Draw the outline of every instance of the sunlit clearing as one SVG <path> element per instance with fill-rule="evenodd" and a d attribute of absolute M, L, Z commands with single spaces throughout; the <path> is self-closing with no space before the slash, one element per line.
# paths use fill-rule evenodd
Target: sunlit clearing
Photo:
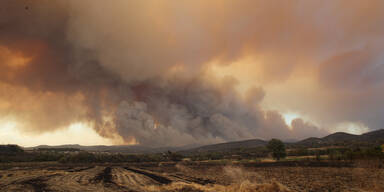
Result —
<path fill-rule="evenodd" d="M 75 123 L 71 125 L 66 129 L 56 130 L 58 131 L 44 133 L 37 135 L 27 134 L 18 130 L 16 122 L 8 121 L 0 121 L 0 144 L 16 144 L 27 147 L 39 145 L 58 145 L 69 144 L 92 145 L 111 145 L 116 143 L 110 139 L 107 139 L 100 136 L 90 127 L 83 123 Z"/>

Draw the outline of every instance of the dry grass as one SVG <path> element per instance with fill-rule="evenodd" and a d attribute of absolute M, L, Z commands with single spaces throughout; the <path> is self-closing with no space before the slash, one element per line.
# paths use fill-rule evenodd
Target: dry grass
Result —
<path fill-rule="evenodd" d="M 184 191 L 190 191 L 213 192 L 288 192 L 292 191 L 277 182 L 268 183 L 260 184 L 253 183 L 248 180 L 246 180 L 240 183 L 235 183 L 228 186 L 218 185 L 209 185 L 205 186 L 197 184 L 189 184 L 181 182 L 172 183 L 172 184 L 164 186 L 152 186 L 146 187 L 146 191 L 154 192 L 159 191 L 175 192 Z"/>

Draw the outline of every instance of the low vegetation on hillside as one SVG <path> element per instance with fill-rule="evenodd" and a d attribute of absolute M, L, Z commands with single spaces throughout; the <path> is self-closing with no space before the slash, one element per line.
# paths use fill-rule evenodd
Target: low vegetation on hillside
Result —
<path fill-rule="evenodd" d="M 14 145 L 0 146 L 1 151 L 0 156 L 0 162 L 33 162 L 56 161 L 62 163 L 104 163 L 106 162 L 117 163 L 128 162 L 126 163 L 145 162 L 156 162 L 179 161 L 203 161 L 216 160 L 245 161 L 261 162 L 264 159 L 269 159 L 273 158 L 281 161 L 304 160 L 329 161 L 348 161 L 372 159 L 384 159 L 384 153 L 381 146 L 361 147 L 357 146 L 353 147 L 344 147 L 308 148 L 303 147 L 297 148 L 285 149 L 284 144 L 280 143 L 278 146 L 275 141 L 266 147 L 248 148 L 243 148 L 233 149 L 229 151 L 195 152 L 191 153 L 179 152 L 173 152 L 142 154 L 108 153 L 109 152 L 90 152 L 73 149 L 62 150 L 39 150 L 25 151 L 20 147 Z"/>
<path fill-rule="evenodd" d="M 110 162 L 114 163 L 129 162 L 154 162 L 177 161 L 203 161 L 216 160 L 247 161 L 260 162 L 266 159 L 273 159 L 286 161 L 299 160 L 334 161 L 351 161 L 365 159 L 384 159 L 384 142 L 382 137 L 384 134 L 384 130 L 379 130 L 360 135 L 354 135 L 343 133 L 335 133 L 322 138 L 310 138 L 294 143 L 284 143 L 278 139 L 273 139 L 268 142 L 259 139 L 233 142 L 204 146 L 188 150 L 180 150 L 176 152 L 167 151 L 161 152 L 142 153 L 138 152 L 127 152 L 128 148 L 121 146 L 113 147 L 111 151 L 107 151 L 108 146 L 102 146 L 103 150 L 95 150 L 101 147 L 90 147 L 76 148 L 80 145 L 68 145 L 61 148 L 45 146 L 34 148 L 23 148 L 16 145 L 0 145 L 0 162 L 34 162 L 55 161 L 63 163 L 83 163 L 90 162 L 101 163 Z M 115 149 L 122 149 L 121 153 L 120 151 Z M 138 146 L 136 150 L 141 149 Z M 94 150 L 85 150 L 89 148 Z"/>

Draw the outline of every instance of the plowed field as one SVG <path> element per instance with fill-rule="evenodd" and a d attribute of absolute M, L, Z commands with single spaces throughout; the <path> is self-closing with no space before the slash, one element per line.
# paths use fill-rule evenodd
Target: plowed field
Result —
<path fill-rule="evenodd" d="M 250 192 L 309 191 L 384 191 L 384 174 L 383 169 L 359 168 L 302 167 L 247 167 L 229 166 L 209 165 L 211 166 L 174 164 L 165 166 L 157 165 L 156 166 L 120 165 L 58 166 L 53 165 L 41 166 L 36 166 L 12 167 L 8 169 L 0 170 L 0 187 L 1 191 L 54 191 L 62 192 L 77 191 L 90 191 L 94 192 L 103 191 L 151 192 L 159 191 L 162 192 L 170 192 L 183 191 L 187 192 L 200 191 L 214 192 L 218 191 L 229 192 Z"/>

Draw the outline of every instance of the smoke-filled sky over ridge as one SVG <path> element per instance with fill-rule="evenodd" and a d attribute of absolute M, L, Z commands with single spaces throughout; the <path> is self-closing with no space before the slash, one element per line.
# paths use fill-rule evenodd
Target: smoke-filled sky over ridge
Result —
<path fill-rule="evenodd" d="M 2 0 L 0 4 L 0 143 L 17 143 L 23 145 L 78 143 L 83 144 L 140 144 L 148 146 L 180 146 L 192 144 L 206 144 L 254 138 L 300 139 L 312 136 L 320 137 L 335 131 L 357 133 L 384 128 L 384 1 L 338 0 L 331 1 L 303 0 L 263 0 L 159 1 L 155 0 L 109 1 L 74 0 L 64 1 L 40 0 Z"/>

